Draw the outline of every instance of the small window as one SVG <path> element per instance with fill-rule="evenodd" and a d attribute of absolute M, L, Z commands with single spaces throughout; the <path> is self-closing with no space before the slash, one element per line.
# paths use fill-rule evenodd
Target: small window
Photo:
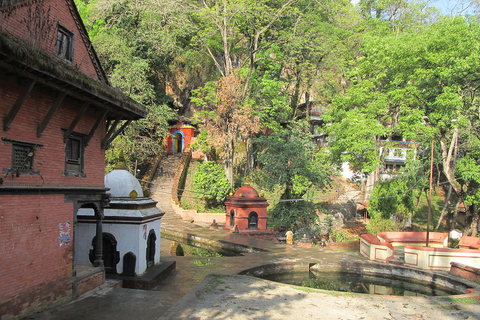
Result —
<path fill-rule="evenodd" d="M 2 173 L 11 174 L 39 174 L 39 172 L 34 170 L 34 163 L 35 147 L 39 145 L 37 145 L 25 142 L 16 141 L 7 139 L 1 139 L 6 143 L 12 144 L 12 154 L 11 159 L 12 159 L 10 168 L 4 168 Z"/>
<path fill-rule="evenodd" d="M 65 159 L 65 175 L 70 176 L 76 176 L 83 177 L 85 176 L 83 172 L 84 166 L 84 136 L 79 134 L 72 134 L 69 138 L 66 144 Z"/>
<path fill-rule="evenodd" d="M 58 27 L 57 36 L 56 54 L 58 57 L 71 62 L 73 61 L 73 33 L 72 33 L 63 27 L 59 25 Z"/>
<path fill-rule="evenodd" d="M 252 211 L 253 212 L 250 212 L 248 219 L 248 229 L 257 229 L 258 227 L 258 214 L 256 212 Z"/>

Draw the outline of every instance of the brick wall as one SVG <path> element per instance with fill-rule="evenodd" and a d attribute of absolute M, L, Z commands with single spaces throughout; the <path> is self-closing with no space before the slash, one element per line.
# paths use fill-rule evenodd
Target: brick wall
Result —
<path fill-rule="evenodd" d="M 14 10 L 10 13 L 0 13 L 0 28 L 5 30 L 26 41 L 36 48 L 48 53 L 56 54 L 57 23 L 74 34 L 74 49 L 73 64 L 81 71 L 98 80 L 97 74 L 90 58 L 75 21 L 71 14 L 67 1 L 44 0 L 42 1 L 30 1 L 16 6 Z M 60 61 L 58 63 L 69 63 Z"/>
<path fill-rule="evenodd" d="M 100 272 L 81 280 L 77 285 L 77 296 L 80 296 L 91 290 L 100 286 L 103 284 L 103 274 L 104 273 Z"/>
<path fill-rule="evenodd" d="M 24 314 L 39 309 L 52 302 L 62 298 L 69 299 L 72 293 L 72 285 L 66 283 L 72 276 L 73 258 L 73 204 L 65 203 L 63 191 L 59 190 L 58 194 L 43 194 L 40 187 L 38 193 L 17 195 L 7 194 L 0 194 L 0 318 L 10 315 Z M 3 131 L 3 121 L 24 87 L 20 79 L 10 74 L 0 72 L 0 138 L 25 142 L 38 145 L 34 152 L 33 169 L 40 173 L 15 175 L 2 173 L 0 187 L 11 185 L 31 186 L 104 187 L 104 160 L 105 154 L 101 147 L 101 141 L 105 135 L 105 125 L 101 124 L 85 149 L 84 162 L 84 172 L 87 177 L 76 177 L 64 176 L 65 166 L 65 144 L 63 140 L 63 129 L 67 129 L 81 107 L 79 102 L 66 97 L 40 138 L 37 137 L 37 130 L 54 102 L 57 94 L 46 88 L 37 86 L 32 90 L 13 121 L 10 130 Z M 21 7 L 5 19 L 0 15 L 0 26 L 9 29 L 12 33 L 21 34 L 25 32 L 26 25 L 22 21 L 28 11 L 29 7 Z M 50 6 L 50 15 L 59 14 L 59 20 L 63 26 L 70 29 L 74 22 L 65 1 L 52 1 L 44 0 L 44 4 Z M 79 69 L 96 78 L 96 74 L 79 37 L 77 37 L 75 47 L 75 61 L 83 59 Z M 100 115 L 97 110 L 89 108 L 75 128 L 75 132 L 88 134 Z M 12 154 L 12 144 L 0 139 L 0 170 L 11 168 Z M 70 241 L 61 242 L 62 237 L 70 237 Z M 54 48 L 45 46 L 49 50 Z"/>
<path fill-rule="evenodd" d="M 18 314 L 25 310 L 32 310 L 46 303 L 50 303 L 63 296 L 71 295 L 71 285 L 67 285 L 67 280 L 71 278 L 73 255 L 73 204 L 64 203 L 64 195 L 39 195 L 2 195 L 0 199 L 0 264 L 2 271 L 0 275 L 0 315 Z M 70 243 L 60 243 L 60 236 L 68 236 L 68 228 L 70 228 Z"/>
<path fill-rule="evenodd" d="M 65 146 L 62 129 L 67 129 L 81 107 L 79 103 L 71 100 L 67 97 L 55 114 L 41 137 L 37 138 L 37 130 L 54 101 L 56 96 L 50 94 L 44 88 L 38 87 L 33 89 L 22 107 L 17 114 L 9 131 L 0 130 L 0 138 L 5 138 L 42 145 L 35 150 L 33 169 L 40 171 L 40 175 L 21 175 L 17 177 L 10 175 L 3 177 L 5 182 L 28 184 L 56 185 L 95 186 L 104 187 L 104 160 L 105 154 L 101 147 L 101 141 L 105 134 L 105 125 L 100 125 L 89 144 L 85 149 L 84 168 L 85 178 L 62 176 L 65 169 Z M 2 74 L 0 74 L 0 124 L 16 100 L 22 88 L 18 83 L 16 78 Z M 95 110 L 89 109 L 77 125 L 74 131 L 79 133 L 88 134 L 99 116 Z M 12 145 L 0 140 L 0 170 L 11 167 Z"/>

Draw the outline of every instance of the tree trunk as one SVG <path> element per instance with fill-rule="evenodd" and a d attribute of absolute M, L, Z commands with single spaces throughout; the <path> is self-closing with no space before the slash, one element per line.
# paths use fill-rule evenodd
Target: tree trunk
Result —
<path fill-rule="evenodd" d="M 465 230 L 465 233 L 466 235 L 477 236 L 478 230 L 478 226 L 480 219 L 480 215 L 478 214 L 478 210 L 476 210 L 475 206 L 471 206 L 470 209 L 472 211 L 472 219 L 469 225 Z"/>
<path fill-rule="evenodd" d="M 451 225 L 450 230 L 454 230 L 456 226 L 456 224 L 458 217 L 458 213 L 460 204 L 462 200 L 459 196 L 457 199 L 457 201 L 455 207 L 454 214 L 453 216 Z"/>
<path fill-rule="evenodd" d="M 455 126 L 450 146 L 447 150 L 446 142 L 445 144 L 444 138 L 440 139 L 440 143 L 442 151 L 442 156 L 443 172 L 447 179 L 449 183 L 452 187 L 458 197 L 461 197 L 462 190 L 460 185 L 455 178 L 454 173 L 454 169 L 451 164 L 452 156 L 456 142 L 458 138 L 458 126 Z"/>
<path fill-rule="evenodd" d="M 437 224 L 434 230 L 435 231 L 437 231 L 442 222 L 444 218 L 445 213 L 448 207 L 449 202 L 451 197 L 452 190 L 452 186 L 450 184 L 449 188 L 445 202 L 444 207 L 443 207 L 441 215 Z"/>
<path fill-rule="evenodd" d="M 227 179 L 230 183 L 233 189 L 234 180 L 233 177 L 233 169 L 234 149 L 234 142 L 232 141 L 227 141 L 229 142 L 225 145 L 227 150 L 225 150 L 224 167 L 225 172 Z"/>

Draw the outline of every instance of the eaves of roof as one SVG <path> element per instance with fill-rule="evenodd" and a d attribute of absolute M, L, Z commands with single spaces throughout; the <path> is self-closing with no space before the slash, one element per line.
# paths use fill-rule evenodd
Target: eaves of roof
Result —
<path fill-rule="evenodd" d="M 120 117 L 123 119 L 134 120 L 146 117 L 147 113 L 145 107 L 124 94 L 120 90 L 109 85 L 101 82 L 87 75 L 75 68 L 75 66 L 61 59 L 37 50 L 33 48 L 16 37 L 4 31 L 0 31 L 0 68 L 17 75 L 23 78 L 32 79 L 43 85 L 65 92 L 69 95 L 89 102 L 94 106 L 108 111 L 109 117 Z"/>

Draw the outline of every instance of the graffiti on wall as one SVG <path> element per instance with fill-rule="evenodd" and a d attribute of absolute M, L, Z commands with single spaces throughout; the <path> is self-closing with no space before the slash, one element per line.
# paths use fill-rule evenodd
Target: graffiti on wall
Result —
<path fill-rule="evenodd" d="M 70 231 L 70 222 L 66 222 L 64 223 L 59 223 L 59 246 L 68 245 L 71 243 L 70 236 L 71 232 Z"/>

